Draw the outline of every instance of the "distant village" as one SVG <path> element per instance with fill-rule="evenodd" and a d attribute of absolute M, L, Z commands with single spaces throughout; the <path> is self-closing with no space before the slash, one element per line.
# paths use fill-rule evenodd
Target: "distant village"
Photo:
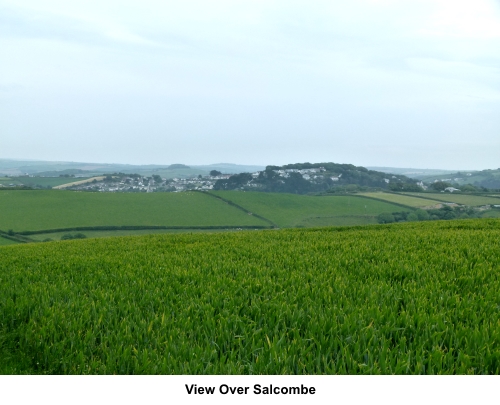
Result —
<path fill-rule="evenodd" d="M 11 177 L 16 183 L 0 183 L 0 187 L 22 187 L 64 189 L 80 191 L 103 192 L 179 192 L 193 190 L 203 191 L 214 190 L 253 190 L 283 192 L 295 192 L 299 190 L 286 188 L 287 183 L 296 188 L 298 183 L 304 192 L 312 191 L 339 190 L 347 189 L 351 192 L 356 190 L 352 189 L 352 184 L 367 184 L 372 187 L 380 187 L 395 191 L 419 191 L 430 190 L 453 193 L 462 191 L 455 187 L 462 178 L 438 179 L 426 184 L 420 180 L 413 180 L 383 172 L 375 172 L 349 165 L 328 164 L 324 167 L 319 165 L 305 168 L 301 164 L 293 165 L 268 167 L 265 171 L 258 171 L 251 173 L 223 173 L 217 170 L 211 170 L 208 175 L 188 175 L 171 178 L 162 177 L 158 174 L 147 176 L 139 174 L 122 173 L 104 174 L 88 178 L 81 174 L 64 174 L 39 177 L 27 174 L 23 176 Z M 68 181 L 55 186 L 37 184 L 35 178 L 47 178 L 50 177 L 67 177 Z M 182 165 L 173 165 L 183 169 L 190 167 Z M 465 176 L 471 176 L 471 173 L 464 173 Z"/>
<path fill-rule="evenodd" d="M 221 174 L 204 176 L 200 175 L 193 177 L 182 178 L 178 177 L 170 179 L 163 178 L 158 175 L 154 175 L 149 177 L 138 175 L 120 175 L 113 175 L 101 176 L 94 178 L 88 179 L 83 182 L 74 182 L 79 184 L 67 184 L 56 187 L 72 190 L 110 192 L 178 192 L 190 190 L 211 190 L 217 180 L 230 178 L 231 174 Z"/>
<path fill-rule="evenodd" d="M 178 177 L 170 179 L 163 178 L 157 174 L 150 177 L 135 174 L 131 175 L 126 175 L 121 173 L 103 176 L 99 176 L 89 179 L 78 181 L 75 177 L 75 182 L 55 187 L 54 188 L 85 191 L 118 192 L 179 192 L 191 190 L 212 190 L 217 181 L 229 179 L 233 174 L 224 174 L 217 171 L 213 171 L 208 175 L 204 176 Z M 273 170 L 281 177 L 288 178 L 292 172 L 301 174 L 304 180 L 311 181 L 324 177 L 321 173 L 327 170 L 323 168 L 313 168 L 309 169 L 295 169 Z M 331 181 L 338 181 L 343 174 L 336 176 L 331 176 Z M 258 178 L 261 172 L 257 172 L 251 173 L 252 179 Z M 247 186 L 252 187 L 251 180 Z"/>

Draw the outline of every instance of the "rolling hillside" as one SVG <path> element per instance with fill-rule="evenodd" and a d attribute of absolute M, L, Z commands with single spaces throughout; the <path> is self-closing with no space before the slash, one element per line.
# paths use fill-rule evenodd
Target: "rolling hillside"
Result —
<path fill-rule="evenodd" d="M 220 192 L 208 193 L 194 192 L 172 193 L 94 193 L 57 190 L 5 190 L 0 193 L 0 231 L 21 234 L 37 241 L 60 238 L 69 231 L 85 231 L 85 236 L 89 237 L 168 232 L 173 231 L 205 229 L 219 229 L 328 226 L 337 225 L 363 225 L 376 223 L 376 217 L 379 213 L 398 211 L 401 207 L 385 202 L 353 196 L 305 196 L 286 194 L 247 192 Z"/>
<path fill-rule="evenodd" d="M 269 226 L 265 222 L 219 200 L 200 193 L 89 193 L 58 190 L 28 190 L 24 191 L 0 191 L 0 222 L 2 230 L 12 229 L 17 232 L 64 228 L 119 226 L 164 226 L 173 227 L 246 226 Z"/>
<path fill-rule="evenodd" d="M 245 192 L 229 191 L 223 192 L 219 191 L 212 193 L 243 206 L 250 211 L 257 213 L 272 221 L 280 227 L 344 225 L 358 225 L 376 223 L 376 216 L 381 213 L 397 211 L 402 209 L 394 204 L 371 200 L 354 195 L 350 196 L 304 196 L 292 194 L 278 193 Z"/>

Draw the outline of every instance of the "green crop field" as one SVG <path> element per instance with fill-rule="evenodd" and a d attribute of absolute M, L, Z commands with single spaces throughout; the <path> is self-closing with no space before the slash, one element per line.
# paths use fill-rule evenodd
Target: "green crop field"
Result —
<path fill-rule="evenodd" d="M 399 204 L 404 205 L 408 207 L 418 208 L 425 207 L 434 206 L 440 202 L 429 199 L 425 199 L 426 194 L 419 194 L 423 197 L 421 199 L 417 193 L 413 196 L 402 194 L 391 193 L 377 192 L 369 192 L 367 193 L 358 193 L 360 195 L 385 201 Z"/>
<path fill-rule="evenodd" d="M 402 207 L 380 201 L 352 196 L 309 196 L 280 193 L 247 192 L 231 191 L 219 191 L 211 193 L 238 204 L 251 212 L 267 218 L 281 227 L 309 226 L 340 225 L 354 225 L 367 224 L 376 222 L 375 217 L 382 212 L 389 212 L 400 211 Z"/>
<path fill-rule="evenodd" d="M 234 233 L 162 235 L 84 240 L 0 247 L 0 373 L 69 374 L 471 374 L 500 374 L 500 220 L 480 220 L 410 223 L 367 227 L 247 231 Z"/>
<path fill-rule="evenodd" d="M 419 195 L 425 196 L 429 198 L 433 198 L 445 202 L 452 202 L 463 205 L 474 206 L 479 206 L 493 204 L 500 204 L 500 198 L 484 196 L 479 196 L 462 194 L 446 193 L 422 193 Z M 408 195 L 414 195 L 416 194 L 406 193 Z"/>
<path fill-rule="evenodd" d="M 94 193 L 57 190 L 9 190 L 0 192 L 0 230 L 12 229 L 17 232 L 78 227 L 111 226 L 267 226 L 267 223 L 219 200 L 201 193 L 190 192 L 182 193 Z"/>

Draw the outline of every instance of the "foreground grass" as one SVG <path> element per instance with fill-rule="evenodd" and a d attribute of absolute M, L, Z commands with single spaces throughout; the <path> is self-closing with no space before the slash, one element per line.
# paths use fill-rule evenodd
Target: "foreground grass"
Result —
<path fill-rule="evenodd" d="M 309 374 L 448 373 L 495 374 L 500 372 L 500 273 L 500 220 L 469 220 L 461 221 L 413 223 L 355 228 L 337 228 L 184 235 L 158 235 L 0 247 L 0 373 L 136 374 Z"/>

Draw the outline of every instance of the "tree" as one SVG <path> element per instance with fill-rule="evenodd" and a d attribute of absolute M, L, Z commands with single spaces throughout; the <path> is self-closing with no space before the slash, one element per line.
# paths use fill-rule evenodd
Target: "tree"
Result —
<path fill-rule="evenodd" d="M 383 224 L 396 222 L 395 221 L 395 219 L 393 215 L 389 213 L 382 213 L 377 216 L 377 218 L 378 222 Z"/>
<path fill-rule="evenodd" d="M 478 190 L 477 188 L 470 184 L 467 184 L 463 186 L 462 185 L 461 190 L 463 192 L 477 192 Z"/>
<path fill-rule="evenodd" d="M 212 170 L 209 172 L 210 176 L 214 176 L 212 177 L 218 176 L 222 174 L 220 171 L 214 170 Z"/>
<path fill-rule="evenodd" d="M 430 218 L 428 212 L 422 209 L 417 209 L 415 212 L 418 218 L 418 220 L 422 221 L 429 220 Z"/>
<path fill-rule="evenodd" d="M 411 213 L 407 216 L 407 221 L 418 221 L 419 219 L 416 213 L 413 212 Z"/>
<path fill-rule="evenodd" d="M 451 187 L 451 184 L 447 182 L 442 181 L 438 181 L 433 183 L 428 187 L 431 189 L 438 191 L 444 191 L 446 188 Z"/>

